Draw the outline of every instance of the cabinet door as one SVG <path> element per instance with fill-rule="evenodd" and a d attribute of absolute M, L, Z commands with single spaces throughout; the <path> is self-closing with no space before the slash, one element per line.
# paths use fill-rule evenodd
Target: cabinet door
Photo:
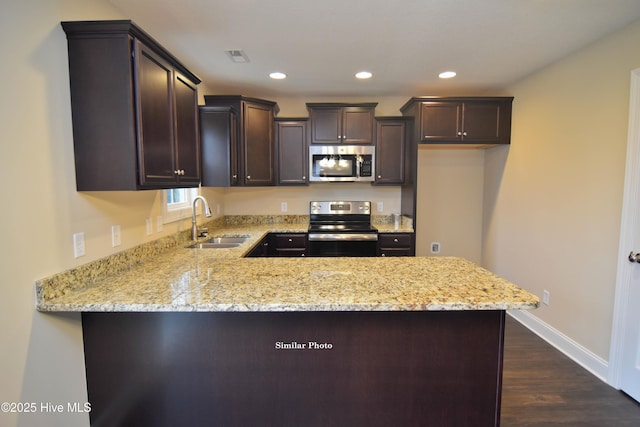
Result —
<path fill-rule="evenodd" d="M 310 110 L 311 126 L 311 144 L 336 144 L 342 142 L 342 108 L 314 108 Z"/>
<path fill-rule="evenodd" d="M 376 155 L 375 184 L 402 184 L 404 181 L 404 163 L 406 144 L 405 138 L 406 132 L 406 123 L 403 121 L 377 121 L 376 142 Z"/>
<path fill-rule="evenodd" d="M 307 121 L 300 120 L 298 121 L 280 121 L 276 123 L 276 130 L 278 150 L 278 185 L 304 185 L 308 184 L 308 153 L 306 139 L 307 141 Z"/>
<path fill-rule="evenodd" d="M 241 153 L 239 137 L 239 119 L 236 113 L 232 111 L 230 117 L 230 128 L 231 130 L 229 138 L 229 178 L 232 186 L 237 186 L 242 184 L 240 183 L 245 181 L 240 179 L 243 172 L 240 169 L 240 164 L 239 160 L 241 157 Z"/>
<path fill-rule="evenodd" d="M 273 111 L 271 108 L 256 104 L 244 103 L 244 142 L 243 147 L 244 185 L 274 185 L 274 172 Z"/>
<path fill-rule="evenodd" d="M 178 181 L 180 184 L 197 186 L 201 179 L 200 162 L 200 153 L 198 139 L 197 106 L 197 91 L 196 86 L 191 84 L 182 76 L 178 73 L 175 73 L 174 89 L 175 99 L 176 121 L 176 143 L 177 159 Z"/>
<path fill-rule="evenodd" d="M 203 106 L 199 108 L 200 120 L 199 126 L 202 155 L 202 185 L 213 187 L 227 187 L 231 185 L 231 162 L 237 161 L 237 155 L 233 154 L 232 149 L 236 150 L 236 146 L 232 144 L 232 137 L 237 134 L 235 115 L 230 107 L 221 107 Z"/>
<path fill-rule="evenodd" d="M 442 102 L 423 102 L 421 105 L 421 124 L 420 129 L 421 131 L 420 140 L 424 142 L 455 142 L 460 141 L 462 134 L 461 122 L 462 116 L 462 103 Z"/>
<path fill-rule="evenodd" d="M 138 88 L 137 109 L 137 119 L 138 147 L 140 182 L 141 187 L 149 188 L 158 187 L 168 183 L 173 185 L 176 181 L 174 150 L 172 93 L 173 77 L 173 70 L 171 66 L 139 42 L 136 45 L 137 84 Z"/>
<path fill-rule="evenodd" d="M 477 103 L 473 103 L 465 102 L 463 108 L 463 139 L 475 143 L 500 143 L 500 137 L 499 130 L 500 128 L 500 104 L 496 103 L 481 102 Z"/>
<path fill-rule="evenodd" d="M 374 140 L 374 128 L 375 124 L 374 117 L 374 109 L 358 107 L 343 107 L 342 124 L 342 143 L 351 144 L 373 144 Z"/>

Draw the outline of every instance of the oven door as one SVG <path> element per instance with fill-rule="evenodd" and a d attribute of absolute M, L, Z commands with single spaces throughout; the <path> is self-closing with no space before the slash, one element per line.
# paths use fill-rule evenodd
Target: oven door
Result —
<path fill-rule="evenodd" d="M 377 254 L 377 233 L 312 233 L 309 234 L 308 245 L 309 256 L 316 257 L 375 257 Z"/>

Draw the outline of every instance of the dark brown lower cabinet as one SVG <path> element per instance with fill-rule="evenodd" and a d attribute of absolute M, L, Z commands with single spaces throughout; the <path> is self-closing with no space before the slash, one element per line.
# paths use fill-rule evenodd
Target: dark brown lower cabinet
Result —
<path fill-rule="evenodd" d="M 503 353 L 504 311 L 441 311 L 437 312 L 312 312 L 82 313 L 87 382 L 92 425 L 125 426 L 374 426 L 495 426 L 499 425 Z"/>
<path fill-rule="evenodd" d="M 391 256 L 415 256 L 415 233 L 380 233 L 378 237 L 378 256 L 384 257 Z"/>
<path fill-rule="evenodd" d="M 304 257 L 307 253 L 307 233 L 270 233 L 271 242 L 269 255 L 273 256 L 294 257 Z"/>

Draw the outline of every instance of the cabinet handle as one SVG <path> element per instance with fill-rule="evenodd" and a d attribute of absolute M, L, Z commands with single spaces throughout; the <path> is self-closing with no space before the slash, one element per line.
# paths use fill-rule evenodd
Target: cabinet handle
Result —
<path fill-rule="evenodd" d="M 250 180 L 251 178 L 251 176 L 249 175 L 247 175 L 247 180 Z"/>
<path fill-rule="evenodd" d="M 457 136 L 462 136 L 462 132 L 460 130 L 458 133 L 457 131 Z"/>
<path fill-rule="evenodd" d="M 292 239 L 290 238 L 288 238 L 288 242 L 292 242 Z"/>
<path fill-rule="evenodd" d="M 383 177 L 380 175 L 378 175 L 377 178 L 380 179 Z"/>
<path fill-rule="evenodd" d="M 306 176 L 302 176 L 302 179 L 305 180 L 306 178 Z"/>
<path fill-rule="evenodd" d="M 384 257 L 387 255 L 385 253 L 381 253 L 381 256 Z"/>
<path fill-rule="evenodd" d="M 396 238 L 395 237 L 393 241 L 395 242 L 393 243 L 397 243 L 400 241 Z"/>
<path fill-rule="evenodd" d="M 462 133 L 463 136 L 467 136 L 467 132 L 466 131 Z"/>

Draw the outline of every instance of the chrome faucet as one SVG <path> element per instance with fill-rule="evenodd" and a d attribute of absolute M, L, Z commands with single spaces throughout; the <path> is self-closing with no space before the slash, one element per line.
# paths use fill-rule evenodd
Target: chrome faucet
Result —
<path fill-rule="evenodd" d="M 197 201 L 202 200 L 204 213 L 207 218 L 211 217 L 212 215 L 211 211 L 206 200 L 203 196 L 198 195 L 193 199 L 192 210 L 192 240 L 196 241 L 198 237 L 208 229 L 204 228 L 198 228 L 196 221 L 196 209 Z"/>

